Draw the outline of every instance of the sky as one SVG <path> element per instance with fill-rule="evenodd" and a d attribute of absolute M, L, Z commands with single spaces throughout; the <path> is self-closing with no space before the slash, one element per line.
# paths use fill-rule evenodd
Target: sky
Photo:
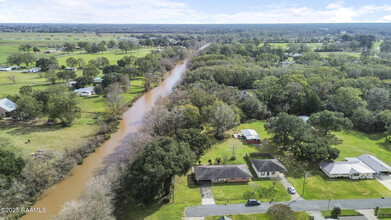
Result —
<path fill-rule="evenodd" d="M 183 24 L 240 23 L 341 23 L 364 22 L 391 22 L 391 0 L 348 0 L 336 1 L 314 0 L 278 1 L 268 0 L 0 0 L 0 23 L 108 23 L 131 24 Z"/>

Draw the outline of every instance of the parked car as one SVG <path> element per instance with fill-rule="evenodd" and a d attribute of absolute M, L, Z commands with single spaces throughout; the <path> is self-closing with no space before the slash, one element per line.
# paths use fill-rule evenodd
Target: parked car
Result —
<path fill-rule="evenodd" d="M 296 191 L 294 187 L 292 186 L 291 186 L 287 188 L 288 192 L 292 194 L 296 194 Z"/>
<path fill-rule="evenodd" d="M 262 203 L 258 200 L 253 199 L 249 199 L 246 205 L 251 206 L 257 206 L 261 204 Z"/>

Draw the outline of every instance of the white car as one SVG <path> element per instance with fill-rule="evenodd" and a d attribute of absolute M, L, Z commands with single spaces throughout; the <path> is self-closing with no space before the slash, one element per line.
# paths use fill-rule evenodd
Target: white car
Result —
<path fill-rule="evenodd" d="M 287 188 L 288 192 L 292 194 L 296 194 L 296 191 L 294 187 L 292 186 L 291 186 Z"/>

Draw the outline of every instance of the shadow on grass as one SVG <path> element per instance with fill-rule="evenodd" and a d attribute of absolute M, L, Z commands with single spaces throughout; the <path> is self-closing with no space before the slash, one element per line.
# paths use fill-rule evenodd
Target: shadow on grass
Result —
<path fill-rule="evenodd" d="M 344 135 L 350 135 L 357 139 L 362 139 L 369 138 L 371 140 L 380 140 L 385 137 L 384 136 L 382 133 L 377 133 L 367 134 L 360 131 L 354 130 L 346 130 L 341 133 Z"/>
<path fill-rule="evenodd" d="M 194 174 L 187 174 L 187 186 L 190 188 L 199 188 L 199 187 L 195 181 L 194 178 Z"/>
<path fill-rule="evenodd" d="M 378 143 L 377 144 L 380 148 L 385 149 L 383 150 L 391 151 L 391 143 L 389 143 L 385 141 L 384 142 Z"/>
<path fill-rule="evenodd" d="M 43 121 L 45 120 L 37 120 L 29 122 L 17 121 L 0 122 L 0 127 L 4 127 L 3 131 L 10 134 L 17 135 L 24 135 L 32 133 L 43 132 L 49 132 L 59 130 L 66 128 L 67 127 L 62 127 L 60 124 L 48 125 Z"/>
<path fill-rule="evenodd" d="M 150 205 L 145 205 L 141 203 L 134 199 L 128 199 L 130 200 L 125 202 L 113 213 L 116 217 L 116 219 L 123 220 L 131 219 L 134 220 L 142 220 L 156 212 L 160 210 L 163 205 L 164 204 L 157 203 Z"/>

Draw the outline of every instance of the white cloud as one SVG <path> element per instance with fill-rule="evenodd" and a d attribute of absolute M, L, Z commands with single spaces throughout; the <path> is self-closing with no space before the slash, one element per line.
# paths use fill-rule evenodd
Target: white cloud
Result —
<path fill-rule="evenodd" d="M 346 7 L 344 1 L 337 1 L 328 5 L 323 9 L 317 9 L 284 2 L 267 5 L 263 7 L 251 7 L 247 10 L 234 13 L 227 13 L 213 14 L 195 10 L 179 0 L 114 0 L 110 1 L 104 0 L 50 0 L 30 1 L 25 4 L 12 2 L 2 3 L 7 0 L 0 0 L 0 2 L 5 8 L 0 15 L 0 22 L 21 22 L 36 23 L 40 22 L 59 23 L 311 23 L 340 22 L 354 22 L 366 15 L 381 12 L 386 12 L 391 11 L 391 5 L 367 5 L 359 7 Z M 382 17 L 378 16 L 381 22 L 388 21 L 389 16 Z"/>

